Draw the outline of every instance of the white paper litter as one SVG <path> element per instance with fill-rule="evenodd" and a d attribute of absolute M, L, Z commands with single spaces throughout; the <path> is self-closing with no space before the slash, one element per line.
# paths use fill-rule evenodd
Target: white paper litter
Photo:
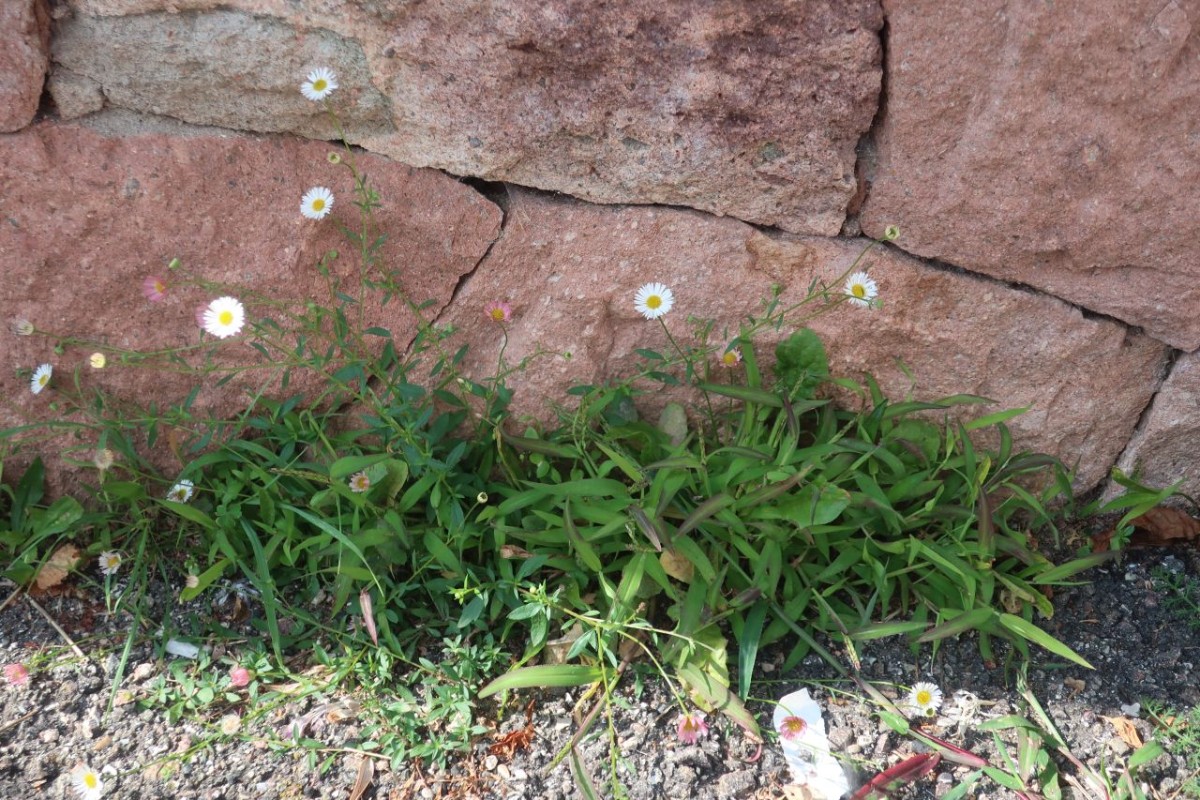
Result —
<path fill-rule="evenodd" d="M 801 689 L 782 698 L 776 707 L 773 720 L 776 731 L 781 732 L 788 717 L 798 717 L 805 722 L 803 733 L 792 738 L 781 736 L 780 740 L 785 760 L 791 772 L 794 783 L 807 788 L 814 798 L 826 800 L 837 800 L 850 791 L 849 780 L 840 762 L 831 755 L 821 708 L 811 697 L 807 689 Z"/>

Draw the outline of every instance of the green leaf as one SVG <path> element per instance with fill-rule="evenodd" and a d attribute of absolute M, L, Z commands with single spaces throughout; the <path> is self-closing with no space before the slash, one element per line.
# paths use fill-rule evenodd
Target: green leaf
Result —
<path fill-rule="evenodd" d="M 501 433 L 502 440 L 507 444 L 515 449 L 547 455 L 571 459 L 577 459 L 580 455 L 576 448 L 539 439 L 517 436 Z"/>
<path fill-rule="evenodd" d="M 1011 614 L 1003 613 L 999 615 L 999 621 L 1002 626 L 1031 642 L 1040 646 L 1049 651 L 1089 669 L 1095 669 L 1092 665 L 1068 646 L 1060 642 L 1038 627 L 1024 619 Z"/>
<path fill-rule="evenodd" d="M 1151 740 L 1145 744 L 1131 755 L 1128 762 L 1127 769 L 1131 771 L 1137 769 L 1162 755 L 1166 752 L 1162 746 L 1155 740 Z"/>
<path fill-rule="evenodd" d="M 37 533 L 44 536 L 63 532 L 76 523 L 83 515 L 83 508 L 79 502 L 71 497 L 62 497 L 57 500 L 47 509 L 36 516 L 35 525 Z"/>
<path fill-rule="evenodd" d="M 192 600 L 198 596 L 223 574 L 229 563 L 228 559 L 222 558 L 198 576 L 196 587 L 185 587 L 180 593 L 180 601 L 185 602 Z"/>
<path fill-rule="evenodd" d="M 866 641 L 915 632 L 926 628 L 926 624 L 915 621 L 897 621 L 895 622 L 885 622 L 864 626 L 850 633 L 850 638 L 855 641 Z"/>
<path fill-rule="evenodd" d="M 1027 788 L 1019 778 L 994 767 L 990 766 L 982 767 L 983 772 L 985 773 L 997 783 L 1015 792 L 1022 792 Z"/>
<path fill-rule="evenodd" d="M 738 638 L 739 647 L 738 660 L 738 693 L 740 698 L 744 700 L 748 697 L 752 677 L 768 605 L 766 602 L 760 600 L 747 612 L 742 628 L 741 634 Z"/>
<path fill-rule="evenodd" d="M 829 375 L 828 359 L 824 345 L 820 337 L 812 329 L 804 328 L 794 333 L 776 346 L 775 352 L 776 356 L 775 375 L 777 382 L 789 396 L 796 396 L 807 399 L 813 397 L 816 389 Z"/>
<path fill-rule="evenodd" d="M 698 387 L 701 391 L 729 397 L 749 403 L 753 403 L 774 408 L 782 408 L 783 402 L 779 395 L 762 389 L 744 386 L 702 383 Z"/>
<path fill-rule="evenodd" d="M 961 613 L 954 609 L 942 609 L 942 614 L 947 616 L 954 615 L 950 620 L 929 630 L 916 640 L 921 643 L 930 642 L 957 635 L 966 631 L 980 629 L 991 625 L 995 619 L 997 613 L 991 608 L 976 608 L 969 612 Z"/>
<path fill-rule="evenodd" d="M 339 481 L 353 474 L 364 470 L 391 457 L 387 452 L 373 455 L 355 456 L 349 456 L 336 460 L 330 467 L 329 471 L 330 479 L 334 481 Z"/>
<path fill-rule="evenodd" d="M 167 500 L 158 501 L 165 507 L 185 519 L 200 525 L 207 530 L 211 531 L 216 529 L 216 524 L 210 516 L 201 510 L 189 505 Z"/>
<path fill-rule="evenodd" d="M 699 505 L 684 521 L 679 527 L 676 535 L 683 536 L 692 530 L 705 520 L 711 517 L 723 509 L 728 507 L 735 502 L 735 498 L 726 493 L 722 492 L 708 499 Z"/>
<path fill-rule="evenodd" d="M 576 555 L 585 566 L 594 572 L 599 573 L 603 571 L 603 565 L 590 543 L 580 535 L 572 517 L 570 498 L 565 501 L 563 521 L 566 533 Z"/>
<path fill-rule="evenodd" d="M 587 665 L 572 665 L 556 664 L 528 666 L 517 668 L 491 681 L 479 691 L 478 697 L 482 699 L 499 692 L 538 687 L 547 688 L 560 688 L 580 686 L 594 683 L 602 679 L 603 673 L 600 667 Z"/>

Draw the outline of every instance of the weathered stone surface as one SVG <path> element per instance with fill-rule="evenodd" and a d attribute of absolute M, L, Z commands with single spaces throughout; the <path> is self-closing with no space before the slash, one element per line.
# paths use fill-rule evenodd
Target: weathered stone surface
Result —
<path fill-rule="evenodd" d="M 48 62 L 49 19 L 42 0 L 5 0 L 0 6 L 0 74 L 5 78 L 0 84 L 0 134 L 15 131 L 29 125 L 37 112 Z"/>
<path fill-rule="evenodd" d="M 500 329 L 483 315 L 484 304 L 500 299 L 514 306 L 504 357 L 509 366 L 543 348 L 572 353 L 570 360 L 546 355 L 512 378 L 518 410 L 546 420 L 545 399 L 566 401 L 566 388 L 631 373 L 635 348 L 670 349 L 659 324 L 641 318 L 633 307 L 633 294 L 642 283 L 661 280 L 674 290 L 677 306 L 664 319 L 675 337 L 688 341 L 693 327 L 687 316 L 718 320 L 714 335 L 722 344 L 747 314 L 754 313 L 775 283 L 785 285 L 784 302 L 797 300 L 815 276 L 832 282 L 846 270 L 863 247 L 864 241 L 763 235 L 744 223 L 676 210 L 594 206 L 513 191 L 504 234 L 445 314 L 472 344 L 467 366 L 478 377 L 494 375 L 502 339 Z M 1010 422 L 1020 446 L 1056 454 L 1079 468 L 1077 485 L 1090 488 L 1103 479 L 1121 451 L 1147 402 L 1167 348 L 1145 336 L 1130 335 L 1117 323 L 1084 318 L 1079 311 L 1059 301 L 970 276 L 932 269 L 890 248 L 873 252 L 868 260 L 886 306 L 870 311 L 843 305 L 812 324 L 826 339 L 836 372 L 853 376 L 872 371 L 892 397 L 930 399 L 962 392 L 992 397 L 997 404 L 984 410 L 1029 406 L 1032 410 Z M 1122 374 L 1122 392 L 1113 392 L 1111 374 Z M 915 389 L 896 362 L 902 361 L 916 378 Z"/>
<path fill-rule="evenodd" d="M 283 21 L 239 12 L 218 10 L 205 13 L 154 13 L 107 17 L 75 16 L 59 23 L 51 48 L 56 71 L 63 68 L 98 83 L 110 106 L 174 118 L 190 123 L 261 132 L 290 132 L 316 138 L 333 139 L 336 131 L 321 104 L 305 100 L 298 88 L 312 67 L 334 65 L 340 84 L 337 108 L 344 124 L 358 136 L 392 130 L 387 101 L 372 85 L 366 58 L 359 44 L 327 30 L 300 31 Z"/>
<path fill-rule="evenodd" d="M 562 0 L 520 0 L 498 4 L 476 0 L 399 4 L 331 0 L 318 4 L 262 0 L 74 0 L 75 18 L 62 23 L 54 48 L 55 62 L 99 81 L 110 104 L 206 124 L 325 137 L 333 133 L 318 107 L 303 100 L 295 88 L 309 67 L 326 64 L 337 71 L 342 89 L 335 102 L 352 141 L 411 164 L 569 193 L 593 201 L 686 205 L 802 233 L 837 234 L 855 187 L 855 147 L 875 113 L 880 85 L 880 8 L 871 0 L 661 2 Z"/>
<path fill-rule="evenodd" d="M 26 318 L 40 330 L 135 350 L 196 346 L 201 339 L 193 311 L 217 294 L 166 272 L 167 263 L 177 256 L 196 279 L 236 285 L 252 322 L 312 299 L 332 306 L 316 262 L 332 248 L 342 252 L 330 270 L 358 287 L 357 251 L 339 233 L 337 222 L 358 225 L 349 171 L 326 161 L 327 145 L 288 138 L 234 135 L 107 112 L 74 124 L 42 123 L 0 139 L 0 197 L 4 198 L 4 224 L 0 226 L 0 313 L 9 368 L 0 373 L 0 429 L 57 416 L 71 404 L 75 369 L 86 393 L 98 388 L 118 401 L 166 406 L 184 399 L 196 383 L 195 376 L 123 366 L 118 353 L 110 351 L 105 370 L 87 367 L 92 345 L 68 345 L 60 356 L 47 336 L 12 336 L 9 325 Z M 447 302 L 458 280 L 475 266 L 499 231 L 500 209 L 471 189 L 438 172 L 414 169 L 368 154 L 358 161 L 383 197 L 377 220 L 388 235 L 380 263 L 397 275 L 414 300 L 435 299 L 434 313 Z M 228 418 L 252 392 L 273 384 L 271 367 L 241 336 L 217 344 L 217 362 L 254 365 L 221 388 L 215 385 L 218 374 L 205 379 L 193 407 L 197 414 Z M 383 308 L 369 293 L 362 328 L 375 325 L 390 329 L 402 349 L 415 331 L 414 319 L 397 300 Z M 330 187 L 336 196 L 331 215 L 322 221 L 305 220 L 299 213 L 301 195 L 314 184 Z M 18 368 L 30 370 L 43 362 L 55 365 L 51 388 L 34 397 Z M 142 280 L 149 274 L 163 275 L 172 285 L 164 301 L 152 304 L 142 296 Z M 320 385 L 299 371 L 292 378 L 289 393 Z M 169 470 L 165 442 L 150 457 Z M 92 433 L 73 443 L 86 450 L 96 446 Z M 60 441 L 48 460 L 57 462 L 63 445 Z M 183 352 L 190 361 L 200 361 L 198 352 Z"/>
<path fill-rule="evenodd" d="M 1200 497 L 1200 460 L 1197 456 L 1197 444 L 1200 440 L 1200 352 L 1180 356 L 1154 399 L 1138 430 L 1117 464 L 1127 474 L 1135 474 L 1142 482 L 1155 487 L 1166 487 L 1182 480 L 1181 492 Z"/>
<path fill-rule="evenodd" d="M 941 3 L 934 0 L 885 0 L 889 37 L 886 113 L 878 137 L 878 163 L 863 218 L 864 230 L 878 236 L 886 224 L 900 224 L 905 250 L 1042 289 L 1076 304 L 1140 326 L 1159 339 L 1188 351 L 1200 346 L 1200 270 L 1196 221 L 1200 216 L 1200 131 L 1195 110 L 1200 104 L 1199 12 L 1194 4 L 1153 0 L 1112 0 L 1082 4 Z"/>
<path fill-rule="evenodd" d="M 69 69 L 60 66 L 54 70 L 50 76 L 47 87 L 55 104 L 59 117 L 65 121 L 88 115 L 104 108 L 104 96 L 100 84 L 91 78 L 73 72 Z"/>

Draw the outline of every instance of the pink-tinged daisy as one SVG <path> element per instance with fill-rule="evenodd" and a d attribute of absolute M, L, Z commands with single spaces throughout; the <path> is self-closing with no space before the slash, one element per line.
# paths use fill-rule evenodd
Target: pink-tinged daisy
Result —
<path fill-rule="evenodd" d="M 167 290 L 167 284 L 161 277 L 150 275 L 145 278 L 142 285 L 142 290 L 144 295 L 148 301 L 157 303 L 165 299 Z"/>
<path fill-rule="evenodd" d="M 29 671 L 24 665 L 17 663 L 12 663 L 4 666 L 3 670 L 6 681 L 13 686 L 21 686 L 27 683 L 29 679 Z"/>
<path fill-rule="evenodd" d="M 499 323 L 503 323 L 509 321 L 512 311 L 511 307 L 508 303 L 500 301 L 495 301 L 486 305 L 484 309 L 486 315 L 493 321 Z"/>
<path fill-rule="evenodd" d="M 673 306 L 674 300 L 672 291 L 662 283 L 653 282 L 644 285 L 637 290 L 634 301 L 635 309 L 647 319 L 655 319 L 661 317 L 670 311 Z"/>
<path fill-rule="evenodd" d="M 338 88 L 335 76 L 332 70 L 326 67 L 319 67 L 314 69 L 309 73 L 305 82 L 301 85 L 300 89 L 305 98 L 315 102 L 322 100 Z"/>
<path fill-rule="evenodd" d="M 113 551 L 108 551 L 101 553 L 98 559 L 100 570 L 104 575 L 109 576 L 116 574 L 123 562 L 123 557 L 119 552 Z"/>
<path fill-rule="evenodd" d="M 688 746 L 694 744 L 701 738 L 707 735 L 709 729 L 703 713 L 698 712 L 681 714 L 677 724 L 677 735 L 680 741 Z"/>
<path fill-rule="evenodd" d="M 36 395 L 41 393 L 49 383 L 51 379 L 53 371 L 52 365 L 48 364 L 41 364 L 34 372 L 31 378 L 30 388 L 32 393 Z"/>
<path fill-rule="evenodd" d="M 775 708 L 773 720 L 775 729 L 785 743 L 797 743 L 818 735 L 824 736 L 824 723 L 819 705 L 812 700 L 806 688 L 785 696 Z"/>
<path fill-rule="evenodd" d="M 371 480 L 366 471 L 360 471 L 351 476 L 349 480 L 349 487 L 352 492 L 359 493 L 365 492 L 371 487 Z"/>
<path fill-rule="evenodd" d="M 218 338 L 224 338 L 235 335 L 242 329 L 245 319 L 244 306 L 235 298 L 226 296 L 215 299 L 204 309 L 203 327 L 206 332 Z"/>
<path fill-rule="evenodd" d="M 870 307 L 873 300 L 878 296 L 878 288 L 876 282 L 869 277 L 866 272 L 856 272 L 848 277 L 845 287 L 845 293 L 852 304 L 862 307 Z"/>
<path fill-rule="evenodd" d="M 315 220 L 323 219 L 330 211 L 334 202 L 334 196 L 329 188 L 317 186 L 309 189 L 302 198 L 300 211 L 304 217 Z"/>
<path fill-rule="evenodd" d="M 742 360 L 742 353 L 739 347 L 729 347 L 721 354 L 720 359 L 721 365 L 727 368 L 731 368 L 737 366 Z"/>

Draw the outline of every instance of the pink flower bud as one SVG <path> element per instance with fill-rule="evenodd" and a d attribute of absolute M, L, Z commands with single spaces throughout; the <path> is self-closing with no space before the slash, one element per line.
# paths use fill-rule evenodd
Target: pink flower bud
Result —
<path fill-rule="evenodd" d="M 251 682 L 253 675 L 250 670 L 240 666 L 235 666 L 230 671 L 230 682 L 232 687 L 237 688 L 242 688 L 246 686 Z"/>

